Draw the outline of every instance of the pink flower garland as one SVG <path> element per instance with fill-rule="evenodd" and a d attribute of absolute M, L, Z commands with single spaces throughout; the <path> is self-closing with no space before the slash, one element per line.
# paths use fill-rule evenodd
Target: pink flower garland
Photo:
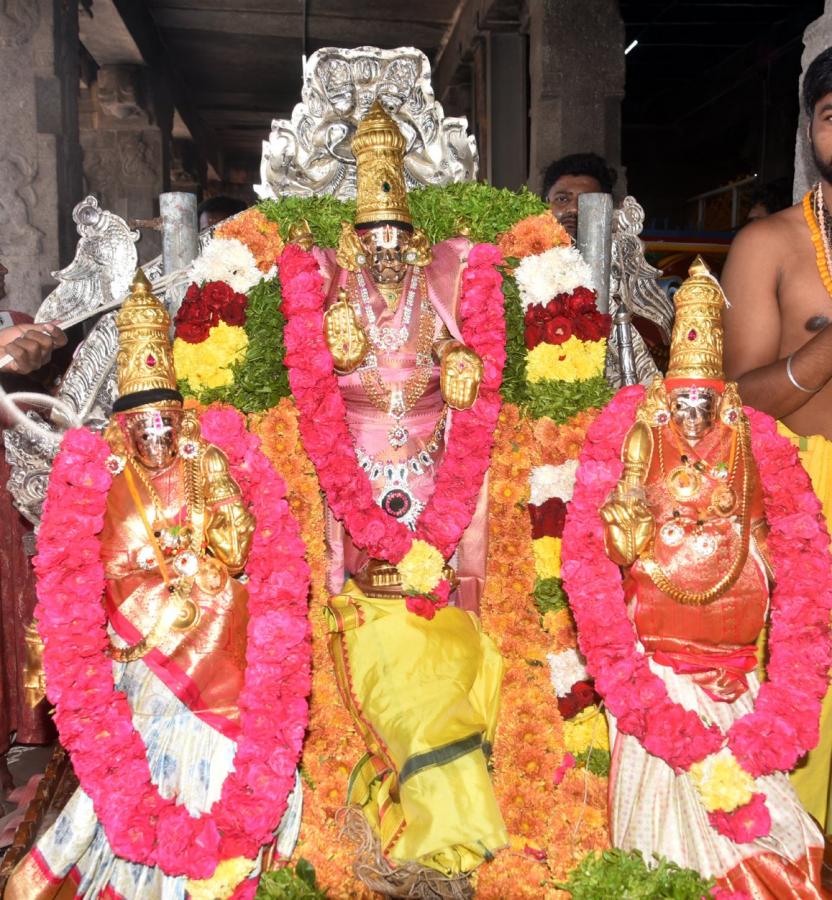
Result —
<path fill-rule="evenodd" d="M 602 525 L 598 511 L 621 475 L 620 449 L 644 393 L 640 386 L 621 390 L 591 427 L 580 460 L 574 496 L 566 521 L 563 548 L 563 579 L 578 626 L 580 645 L 599 691 L 622 732 L 635 736 L 646 749 L 680 772 L 727 744 L 740 764 L 754 777 L 792 769 L 800 757 L 818 742 L 820 706 L 828 684 L 827 674 L 832 658 L 829 627 L 832 593 L 828 534 L 819 503 L 792 444 L 776 432 L 775 420 L 757 411 L 745 409 L 751 424 L 752 452 L 761 478 L 766 516 L 770 528 L 769 545 L 778 579 L 772 598 L 768 678 L 759 691 L 753 711 L 736 721 L 725 736 L 717 726 L 706 726 L 697 714 L 672 701 L 662 680 L 650 670 L 646 656 L 636 650 L 637 635 L 627 615 L 620 570 L 605 554 Z M 753 818 L 761 829 L 767 816 L 753 815 L 762 795 L 730 814 Z"/>
<path fill-rule="evenodd" d="M 159 866 L 167 875 L 201 879 L 210 877 L 221 860 L 242 856 L 254 859 L 263 845 L 272 841 L 293 785 L 307 720 L 311 652 L 307 608 L 309 574 L 299 530 L 285 499 L 285 486 L 259 448 L 259 439 L 246 432 L 241 414 L 232 409 L 210 409 L 202 418 L 202 434 L 228 454 L 231 470 L 256 518 L 257 526 L 247 566 L 249 615 L 245 680 L 239 699 L 242 734 L 219 800 L 204 814 L 195 818 L 175 799 L 163 799 L 151 779 L 144 743 L 132 723 L 130 707 L 124 694 L 114 689 L 103 599 L 105 581 L 99 541 L 111 478 L 104 464 L 111 450 L 101 437 L 82 429 L 67 432 L 53 467 L 35 559 L 39 603 L 36 614 L 45 644 L 44 662 L 50 699 L 56 704 L 55 718 L 63 745 L 69 750 L 82 787 L 90 797 L 114 854 L 138 864 Z M 256 877 L 238 886 L 235 898 L 254 896 Z"/>
<path fill-rule="evenodd" d="M 417 538 L 430 543 L 449 560 L 472 517 L 483 480 L 488 467 L 501 400 L 499 392 L 505 360 L 505 324 L 500 272 L 495 267 L 502 263 L 501 253 L 493 245 L 479 244 L 470 249 L 460 303 L 462 339 L 483 360 L 484 372 L 477 402 L 468 410 L 453 412 L 453 428 L 436 479 L 434 491 L 413 532 L 383 511 L 373 499 L 370 482 L 354 456 L 354 440 L 346 423 L 346 411 L 325 339 L 323 319 L 325 300 L 322 278 L 313 255 L 296 245 L 288 245 L 279 259 L 279 271 L 286 317 L 284 336 L 290 384 L 300 413 L 300 428 L 306 450 L 312 460 L 332 511 L 345 525 L 355 544 L 371 555 L 397 565 Z"/>

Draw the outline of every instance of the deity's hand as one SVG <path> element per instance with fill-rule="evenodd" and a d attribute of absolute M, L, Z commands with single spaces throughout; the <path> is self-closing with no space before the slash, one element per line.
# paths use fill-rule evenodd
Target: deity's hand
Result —
<path fill-rule="evenodd" d="M 255 527 L 255 519 L 243 503 L 239 487 L 230 475 L 226 457 L 218 448 L 211 446 L 206 450 L 203 460 L 205 502 L 208 510 L 208 516 L 205 534 L 208 546 L 215 558 L 222 562 L 233 575 L 244 569 Z"/>
<path fill-rule="evenodd" d="M 476 401 L 483 373 L 483 362 L 476 353 L 459 342 L 451 341 L 443 349 L 440 362 L 440 385 L 443 398 L 451 408 L 461 410 L 470 408 Z"/>
<path fill-rule="evenodd" d="M 620 484 L 599 511 L 604 524 L 606 552 L 610 559 L 618 565 L 631 565 L 652 540 L 655 528 L 655 520 L 643 496 L 632 490 L 624 490 Z"/>
<path fill-rule="evenodd" d="M 350 374 L 363 362 L 369 347 L 367 336 L 353 309 L 348 302 L 346 291 L 341 290 L 339 294 L 339 300 L 327 310 L 324 316 L 324 329 L 327 346 L 332 355 L 336 372 L 340 374 Z"/>

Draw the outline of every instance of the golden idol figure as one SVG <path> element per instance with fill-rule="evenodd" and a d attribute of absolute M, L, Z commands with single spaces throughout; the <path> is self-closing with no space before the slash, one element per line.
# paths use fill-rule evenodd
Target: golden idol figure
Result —
<path fill-rule="evenodd" d="M 667 377 L 655 379 L 622 446 L 623 475 L 601 512 L 608 556 L 622 567 L 629 615 L 654 672 L 664 681 L 671 699 L 727 732 L 733 722 L 751 710 L 758 692 L 757 643 L 768 613 L 771 580 L 761 488 L 750 444 L 750 432 L 735 383 L 725 383 L 722 367 L 722 290 L 699 258 L 675 296 L 676 315 Z M 759 780 L 772 814 L 771 835 L 748 843 L 736 843 L 711 828 L 688 773 L 677 774 L 661 759 L 650 754 L 637 738 L 619 731 L 608 712 L 613 762 L 610 785 L 610 828 L 614 846 L 657 854 L 718 880 L 721 887 L 759 897 L 819 897 L 823 839 L 782 772 Z"/>
<path fill-rule="evenodd" d="M 114 470 L 101 537 L 107 611 L 116 689 L 125 693 L 146 748 L 151 775 L 163 796 L 177 795 L 194 815 L 208 810 L 219 797 L 225 777 L 231 770 L 240 727 L 238 701 L 245 673 L 247 611 L 247 590 L 237 577 L 244 570 L 255 524 L 229 471 L 225 454 L 201 438 L 196 412 L 185 411 L 176 384 L 169 335 L 170 319 L 140 269 L 116 321 L 119 331 L 117 370 L 119 395 L 106 434 Z M 79 787 L 57 819 L 13 872 L 4 896 L 16 900 L 81 896 L 139 898 L 185 895 L 186 879 L 169 877 L 158 868 L 128 863 L 113 854 L 88 796 Z M 297 835 L 291 827 L 279 835 L 278 844 L 287 856 Z M 28 680 L 34 691 L 40 682 L 34 671 Z M 289 806 L 301 803 L 297 786 Z"/>
<path fill-rule="evenodd" d="M 484 578 L 486 555 L 486 492 L 483 488 L 473 522 L 459 544 L 454 570 L 446 568 L 446 576 L 455 587 L 451 604 L 429 621 L 406 611 L 397 567 L 369 558 L 352 543 L 342 524 L 328 514 L 330 643 L 338 682 L 367 750 L 350 777 L 348 803 L 360 807 L 379 856 L 396 867 L 395 884 L 417 886 L 427 879 L 433 891 L 456 897 L 470 889 L 465 876 L 508 841 L 487 770 L 487 755 L 495 730 L 503 663 L 494 643 L 482 633 L 476 612 Z M 345 222 L 337 250 L 315 249 L 329 299 L 324 325 L 358 458 L 372 485 L 374 497 L 385 512 L 413 529 L 432 491 L 455 410 L 469 408 L 477 398 L 483 361 L 461 341 L 457 311 L 470 240 L 460 237 L 431 246 L 425 235 L 414 228 L 408 204 L 403 158 L 406 144 L 394 121 L 376 101 L 356 130 L 352 145 L 357 165 L 357 208 L 354 226 Z"/>

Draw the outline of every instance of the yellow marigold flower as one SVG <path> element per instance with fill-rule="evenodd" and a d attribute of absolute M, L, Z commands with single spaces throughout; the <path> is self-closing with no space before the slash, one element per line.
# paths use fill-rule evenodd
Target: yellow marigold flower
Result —
<path fill-rule="evenodd" d="M 570 720 L 565 720 L 563 724 L 564 744 L 569 751 L 576 755 L 583 753 L 590 749 L 601 751 L 609 751 L 609 737 L 605 718 L 597 706 L 592 705 L 583 710 Z"/>
<path fill-rule="evenodd" d="M 710 755 L 700 762 L 693 764 L 690 769 L 690 777 L 699 794 L 705 809 L 710 812 L 720 810 L 729 812 L 749 802 L 752 796 L 754 787 L 754 778 L 743 769 L 728 748 L 724 748 L 718 752 Z"/>
<path fill-rule="evenodd" d="M 563 343 L 556 345 L 545 343 L 539 344 L 528 353 L 526 363 L 526 377 L 531 384 L 549 380 L 574 381 L 584 380 L 603 374 L 606 351 L 606 340 L 592 341 L 583 341 L 573 336 Z"/>
<path fill-rule="evenodd" d="M 420 539 L 415 539 L 407 553 L 397 566 L 405 590 L 421 594 L 426 594 L 431 592 L 435 589 L 442 577 L 442 572 L 445 562 L 441 553 L 432 545 Z"/>
<path fill-rule="evenodd" d="M 191 344 L 177 337 L 173 344 L 174 364 L 178 378 L 188 381 L 191 388 L 197 391 L 227 385 L 233 382 L 231 367 L 234 363 L 243 359 L 248 345 L 248 340 L 245 330 L 238 326 L 230 326 L 223 321 L 211 328 L 207 339 L 199 344 Z"/>
<path fill-rule="evenodd" d="M 201 880 L 188 880 L 186 884 L 188 895 L 192 900 L 222 900 L 231 896 L 239 884 L 249 876 L 253 870 L 256 861 L 242 856 L 221 861 L 217 866 L 212 878 Z"/>
<path fill-rule="evenodd" d="M 535 569 L 537 576 L 541 579 L 560 577 L 561 565 L 561 538 L 546 536 L 533 541 L 532 545 L 535 562 Z"/>

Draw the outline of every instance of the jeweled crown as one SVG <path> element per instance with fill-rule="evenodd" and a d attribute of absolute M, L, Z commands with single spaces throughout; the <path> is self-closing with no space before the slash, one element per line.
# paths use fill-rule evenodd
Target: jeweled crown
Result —
<path fill-rule="evenodd" d="M 152 293 L 151 286 L 140 267 L 136 271 L 130 290 L 130 294 L 115 317 L 119 335 L 119 348 L 117 358 L 117 380 L 119 396 L 122 401 L 131 395 L 145 396 L 149 392 L 159 392 L 168 393 L 176 391 L 176 379 L 169 333 L 170 318 L 164 306 Z"/>
<path fill-rule="evenodd" d="M 377 99 L 358 126 L 352 141 L 352 148 L 356 161 L 357 182 L 355 226 L 388 223 L 410 227 L 412 222 L 408 204 L 404 168 L 405 140 L 394 120 L 384 109 Z"/>
<path fill-rule="evenodd" d="M 670 360 L 665 380 L 686 379 L 724 381 L 723 362 L 723 339 L 722 310 L 725 303 L 724 293 L 701 256 L 697 256 L 689 270 L 689 276 L 678 289 L 674 298 L 676 313 L 671 339 Z"/>

